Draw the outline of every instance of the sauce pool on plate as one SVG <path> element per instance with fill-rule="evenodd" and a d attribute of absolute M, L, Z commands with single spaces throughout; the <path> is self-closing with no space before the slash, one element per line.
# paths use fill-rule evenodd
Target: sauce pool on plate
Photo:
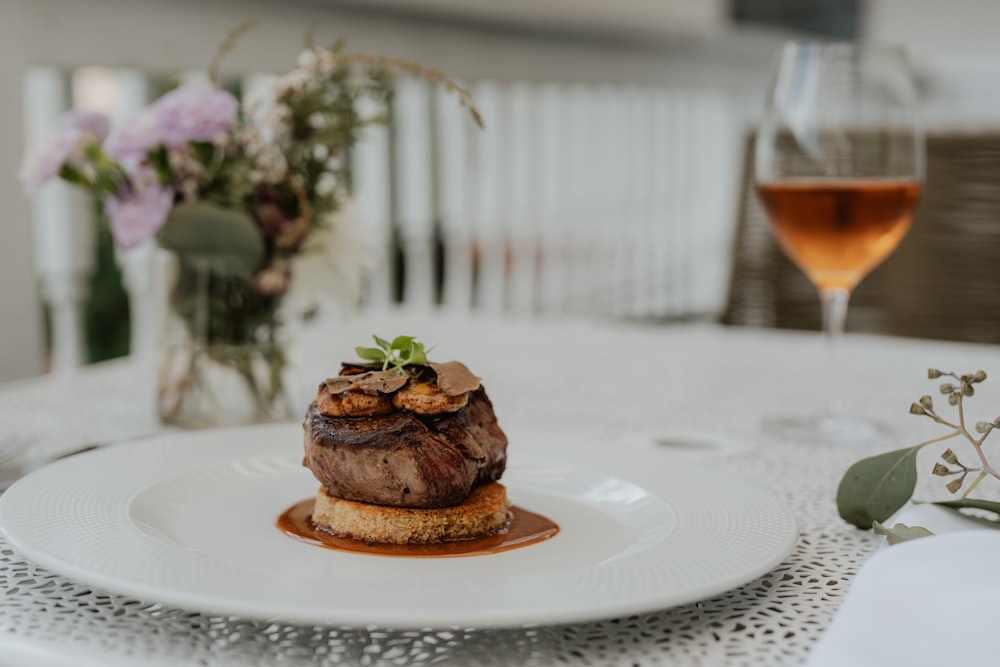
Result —
<path fill-rule="evenodd" d="M 511 518 L 505 531 L 476 538 L 424 544 L 401 544 L 368 542 L 336 535 L 314 524 L 311 518 L 315 499 L 306 499 L 290 507 L 277 519 L 276 526 L 283 533 L 302 542 L 334 550 L 382 556 L 407 557 L 447 557 L 487 555 L 531 545 L 550 539 L 559 532 L 559 526 L 546 517 L 515 506 L 510 509 Z"/>

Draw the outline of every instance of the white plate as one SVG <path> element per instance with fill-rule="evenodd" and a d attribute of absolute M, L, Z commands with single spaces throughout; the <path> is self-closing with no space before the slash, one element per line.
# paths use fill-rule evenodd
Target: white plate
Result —
<path fill-rule="evenodd" d="M 337 552 L 301 543 L 279 532 L 274 521 L 287 507 L 313 494 L 318 484 L 301 464 L 301 426 L 282 425 L 172 435 L 115 446 L 57 462 L 18 481 L 0 499 L 0 526 L 13 548 L 38 564 L 77 581 L 123 595 L 192 610 L 297 623 L 332 625 L 377 625 L 394 628 L 500 627 L 593 620 L 666 608 L 719 594 L 756 578 L 780 563 L 796 544 L 798 533 L 793 513 L 770 492 L 730 474 L 649 448 L 619 447 L 578 436 L 510 432 L 509 465 L 503 480 L 514 503 L 553 519 L 562 530 L 544 543 L 487 556 L 427 559 L 390 558 Z"/>

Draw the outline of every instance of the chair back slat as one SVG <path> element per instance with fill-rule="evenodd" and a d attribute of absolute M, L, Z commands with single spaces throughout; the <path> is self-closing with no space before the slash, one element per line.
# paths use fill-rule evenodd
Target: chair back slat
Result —
<path fill-rule="evenodd" d="M 508 127 L 507 105 L 501 86 L 497 81 L 478 81 L 473 87 L 473 95 L 486 123 L 493 123 L 492 129 L 474 135 L 474 171 L 472 217 L 471 223 L 474 235 L 475 308 L 485 313 L 496 314 L 503 310 L 506 279 L 506 265 L 507 233 L 505 216 L 509 195 L 509 172 L 501 168 L 508 161 L 508 146 L 504 144 Z"/>
<path fill-rule="evenodd" d="M 538 258 L 538 297 L 539 311 L 547 313 L 557 313 L 565 310 L 567 303 L 567 285 L 570 274 L 565 269 L 567 252 L 562 242 L 567 234 L 563 224 L 566 217 L 564 211 L 565 202 L 569 195 L 566 181 L 563 177 L 566 157 L 562 152 L 565 142 L 561 135 L 566 131 L 563 113 L 563 101 L 558 83 L 542 84 L 539 93 L 539 139 L 537 149 L 540 194 L 539 205 L 540 220 L 538 229 L 540 248 Z"/>
<path fill-rule="evenodd" d="M 391 221 L 391 192 L 390 143 L 389 130 L 385 125 L 373 124 L 364 128 L 352 154 L 354 196 L 356 200 L 358 211 L 368 233 L 375 261 L 375 268 L 368 278 L 364 298 L 364 307 L 371 309 L 385 309 L 393 299 L 392 279 L 393 271 L 393 251 Z M 368 118 L 384 113 L 374 102 L 364 99 L 359 101 L 358 111 L 364 117 Z"/>
<path fill-rule="evenodd" d="M 47 183 L 33 198 L 31 213 L 34 235 L 34 260 L 42 297 L 49 306 L 52 347 L 50 357 L 50 371 L 57 374 L 69 374 L 86 362 L 83 310 L 87 282 L 94 266 L 93 251 L 95 240 L 91 198 L 79 189 L 61 181 Z M 61 69 L 49 66 L 33 66 L 26 72 L 24 96 L 27 144 L 36 146 L 52 129 L 58 117 L 72 106 L 69 75 Z"/>
<path fill-rule="evenodd" d="M 472 122 L 466 110 L 456 104 L 452 94 L 442 89 L 435 92 L 434 106 L 436 153 L 436 188 L 441 234 L 443 284 L 441 290 L 441 306 L 452 312 L 468 313 L 472 307 L 473 293 L 473 236 L 471 225 L 472 218 L 470 189 L 471 185 L 470 171 L 472 163 L 470 134 Z"/>
<path fill-rule="evenodd" d="M 654 291 L 651 276 L 654 265 L 650 241 L 654 233 L 655 224 L 648 214 L 654 191 L 651 180 L 653 158 L 650 139 L 653 128 L 651 119 L 652 97 L 648 90 L 637 89 L 628 92 L 626 126 L 629 151 L 626 186 L 623 190 L 623 206 L 626 217 L 630 220 L 623 276 L 621 281 L 625 286 L 625 292 L 620 300 L 621 306 L 618 314 L 625 316 L 644 317 L 653 312 L 653 299 Z"/>
<path fill-rule="evenodd" d="M 536 312 L 537 300 L 538 227 L 540 220 L 539 179 L 541 175 L 537 158 L 537 142 L 539 138 L 538 105 L 536 90 L 529 83 L 517 82 L 509 87 L 509 106 L 503 127 L 509 157 L 502 169 L 508 174 L 505 180 L 509 185 L 509 204 L 507 208 L 507 238 L 508 250 L 506 259 L 507 279 L 506 309 L 516 313 L 527 314 Z"/>
<path fill-rule="evenodd" d="M 431 121 L 430 90 L 427 83 L 413 79 L 402 79 L 397 83 L 393 114 L 395 209 L 394 214 L 396 225 L 394 230 L 401 242 L 403 279 L 402 283 L 403 303 L 419 310 L 427 310 L 435 305 L 433 242 L 434 223 L 433 190 L 433 165 L 431 147 Z"/>
<path fill-rule="evenodd" d="M 170 260 L 151 238 L 127 252 L 116 248 L 116 258 L 121 269 L 123 286 L 128 296 L 130 324 L 130 353 L 137 358 L 153 359 L 158 352 L 167 316 L 169 270 Z M 113 80 L 116 84 L 118 103 L 116 123 L 126 119 L 139 112 L 151 99 L 152 81 L 138 69 L 114 69 Z"/>
<path fill-rule="evenodd" d="M 691 230 L 689 276 L 687 282 L 691 291 L 688 313 L 705 315 L 720 313 L 724 310 L 733 235 L 733 218 L 735 207 L 735 193 L 739 186 L 741 152 L 739 136 L 736 131 L 736 119 L 730 107 L 719 94 L 709 92 L 698 95 L 695 100 L 694 113 L 698 143 L 690 147 L 694 174 L 692 204 L 687 225 Z"/>
<path fill-rule="evenodd" d="M 650 108 L 650 125 L 644 144 L 648 146 L 647 167 L 650 194 L 645 212 L 648 235 L 643 241 L 644 251 L 649 255 L 649 268 L 646 283 L 650 305 L 646 316 L 659 312 L 662 317 L 670 317 L 673 313 L 671 306 L 670 258 L 671 229 L 668 223 L 669 205 L 670 159 L 672 146 L 670 128 L 670 99 L 667 91 L 656 90 L 651 93 Z"/>

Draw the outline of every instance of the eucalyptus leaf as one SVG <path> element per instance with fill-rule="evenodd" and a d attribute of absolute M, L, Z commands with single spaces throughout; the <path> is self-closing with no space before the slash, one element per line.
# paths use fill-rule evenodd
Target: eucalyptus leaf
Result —
<path fill-rule="evenodd" d="M 264 245 L 256 225 L 251 217 L 243 211 L 223 208 L 206 202 L 179 203 L 172 210 L 167 221 L 158 234 L 158 240 L 164 248 L 174 251 L 187 262 L 194 264 L 205 263 L 215 273 L 250 279 L 259 269 L 264 257 Z"/>
<path fill-rule="evenodd" d="M 912 497 L 917 480 L 916 457 L 922 446 L 917 446 L 893 451 L 860 460 L 852 465 L 844 475 L 837 490 L 837 503 L 840 516 L 847 522 L 860 528 L 870 528 L 875 521 L 884 521 L 899 509 Z"/>
<path fill-rule="evenodd" d="M 958 511 L 964 516 L 991 527 L 1000 528 L 1000 502 L 980 499 L 969 498 L 947 501 L 940 501 L 933 503 L 940 506 Z M 980 510 L 989 512 L 994 516 L 988 517 L 979 514 L 973 514 L 962 511 L 969 509 Z"/>
<path fill-rule="evenodd" d="M 916 539 L 933 535 L 932 531 L 920 526 L 910 526 L 900 523 L 895 524 L 891 527 L 887 527 L 875 520 L 872 527 L 875 534 L 885 536 L 889 544 L 892 545 L 905 541 Z"/>

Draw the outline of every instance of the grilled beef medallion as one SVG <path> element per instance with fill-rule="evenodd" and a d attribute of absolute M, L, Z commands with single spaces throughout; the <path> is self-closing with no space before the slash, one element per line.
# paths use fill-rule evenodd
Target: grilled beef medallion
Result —
<path fill-rule="evenodd" d="M 321 384 L 315 401 L 309 406 L 304 423 L 305 464 L 330 496 L 379 505 L 418 508 L 436 508 L 461 504 L 477 486 L 498 480 L 505 469 L 507 438 L 499 426 L 490 401 L 479 379 L 458 362 L 420 366 L 406 374 L 393 370 L 386 371 L 346 364 L 340 375 Z"/>

